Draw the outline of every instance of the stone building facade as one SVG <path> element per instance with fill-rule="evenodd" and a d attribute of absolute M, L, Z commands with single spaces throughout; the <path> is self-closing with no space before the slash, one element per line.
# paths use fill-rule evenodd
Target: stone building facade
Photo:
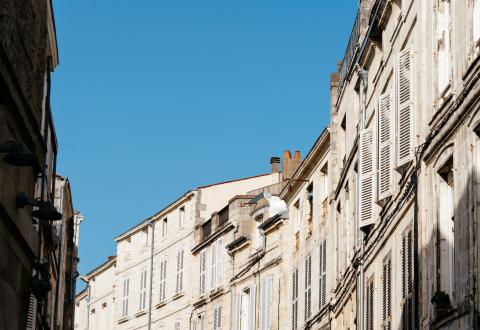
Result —
<path fill-rule="evenodd" d="M 50 106 L 51 74 L 58 64 L 58 55 L 54 17 L 51 1 L 2 0 L 0 4 L 0 312 L 0 329 L 35 329 L 68 328 L 73 316 L 74 279 L 78 258 L 68 258 L 76 253 L 75 231 L 78 231 L 78 218 L 73 210 L 69 182 L 56 176 L 57 143 L 54 123 Z"/>

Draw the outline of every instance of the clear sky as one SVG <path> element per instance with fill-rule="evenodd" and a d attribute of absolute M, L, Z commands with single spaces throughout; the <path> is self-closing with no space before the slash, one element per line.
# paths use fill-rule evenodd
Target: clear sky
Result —
<path fill-rule="evenodd" d="M 59 144 L 59 174 L 69 176 L 73 191 L 74 207 L 86 216 L 80 235 L 80 273 L 84 274 L 116 253 L 114 237 L 162 208 L 188 190 L 205 184 L 268 172 L 270 156 L 281 156 L 285 149 L 299 149 L 304 156 L 329 121 L 329 77 L 344 54 L 357 10 L 357 0 L 243 0 L 239 1 L 217 0 L 141 0 L 88 0 L 76 1 L 54 0 L 60 63 L 53 75 L 52 103 Z"/>

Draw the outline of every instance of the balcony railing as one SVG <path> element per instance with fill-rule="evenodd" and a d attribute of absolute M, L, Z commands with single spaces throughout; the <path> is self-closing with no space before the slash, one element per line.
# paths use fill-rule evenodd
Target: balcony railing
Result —
<path fill-rule="evenodd" d="M 351 66 L 354 61 L 356 53 L 359 47 L 359 41 L 361 29 L 360 30 L 361 26 L 360 11 L 357 15 L 347 47 L 341 66 L 340 71 L 340 77 L 339 81 L 340 85 L 340 89 L 342 87 L 349 72 Z"/>

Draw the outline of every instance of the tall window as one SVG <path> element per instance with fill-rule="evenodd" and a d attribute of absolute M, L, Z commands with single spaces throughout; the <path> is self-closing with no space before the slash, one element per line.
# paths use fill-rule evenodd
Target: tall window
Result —
<path fill-rule="evenodd" d="M 176 293 L 179 293 L 183 291 L 183 279 L 184 259 L 184 251 L 185 250 L 181 249 L 177 252 L 177 267 L 176 286 Z"/>
<path fill-rule="evenodd" d="M 324 307 L 326 305 L 327 295 L 327 260 L 327 242 L 325 238 L 320 244 L 320 252 L 319 259 L 320 263 L 319 267 L 320 271 L 319 282 L 319 301 L 320 309 Z"/>
<path fill-rule="evenodd" d="M 438 83 L 438 91 L 441 92 L 446 88 L 449 83 L 451 71 L 450 34 L 450 0 L 439 0 L 438 4 L 437 23 L 437 54 L 438 56 L 437 61 Z"/>
<path fill-rule="evenodd" d="M 168 258 L 164 257 L 161 262 L 160 267 L 160 302 L 165 302 L 166 298 L 166 287 L 167 267 L 167 259 Z"/>
<path fill-rule="evenodd" d="M 305 298 L 305 321 L 309 320 L 311 316 L 311 300 L 312 294 L 311 267 L 311 263 L 312 259 L 311 254 L 306 257 L 305 262 Z"/>
<path fill-rule="evenodd" d="M 194 330 L 204 330 L 205 328 L 205 314 L 203 313 L 199 313 L 201 314 L 198 314 L 195 320 L 194 326 Z"/>
<path fill-rule="evenodd" d="M 145 270 L 141 272 L 140 277 L 140 289 L 139 306 L 139 310 L 145 310 L 146 308 L 147 285 L 147 271 Z"/>
<path fill-rule="evenodd" d="M 168 223 L 168 219 L 166 218 L 165 217 L 162 221 L 162 237 L 164 238 L 166 237 L 168 233 L 168 229 L 167 225 Z"/>
<path fill-rule="evenodd" d="M 223 239 L 219 239 L 212 244 L 212 262 L 211 285 L 212 289 L 216 288 L 220 285 L 222 277 L 223 265 Z"/>
<path fill-rule="evenodd" d="M 181 207 L 179 210 L 179 226 L 180 228 L 184 227 L 185 221 L 185 207 Z"/>
<path fill-rule="evenodd" d="M 365 330 L 374 330 L 374 283 L 373 274 L 372 277 L 367 281 L 366 294 L 365 326 Z"/>
<path fill-rule="evenodd" d="M 453 297 L 454 275 L 454 188 L 453 165 L 453 158 L 450 158 L 438 172 L 438 207 L 437 211 L 438 217 L 438 223 L 439 241 L 437 245 L 438 254 L 440 258 L 439 263 L 440 281 L 438 291 L 442 291 L 448 294 L 451 300 Z"/>
<path fill-rule="evenodd" d="M 295 268 L 293 272 L 292 279 L 292 330 L 296 330 L 297 329 L 298 317 L 298 268 Z"/>
<path fill-rule="evenodd" d="M 129 292 L 129 278 L 127 278 L 123 280 L 123 285 L 122 304 L 122 317 L 123 317 L 127 316 L 129 312 L 128 308 Z"/>
<path fill-rule="evenodd" d="M 220 306 L 218 306 L 214 308 L 213 329 L 216 330 L 220 330 L 222 325 L 222 307 Z"/>
<path fill-rule="evenodd" d="M 242 330 L 247 330 L 256 329 L 256 287 L 252 286 L 240 292 L 242 293 L 237 297 L 237 329 Z"/>
<path fill-rule="evenodd" d="M 261 330 L 272 330 L 272 305 L 273 299 L 272 295 L 273 291 L 273 277 L 271 276 L 262 281 L 261 296 Z"/>
<path fill-rule="evenodd" d="M 199 288 L 200 294 L 204 294 L 206 290 L 206 250 L 202 250 L 200 253 L 200 260 L 199 279 Z"/>
<path fill-rule="evenodd" d="M 327 199 L 329 192 L 328 172 L 328 164 L 325 164 L 323 168 L 321 170 L 321 202 L 323 202 Z"/>
<path fill-rule="evenodd" d="M 392 330 L 391 321 L 391 296 L 392 298 L 391 290 L 392 286 L 391 277 L 391 257 L 389 256 L 383 261 L 382 280 L 382 301 L 383 305 L 382 312 L 382 320 L 383 318 L 382 327 L 383 330 Z"/>
<path fill-rule="evenodd" d="M 296 231 L 299 231 L 301 226 L 300 206 L 300 202 L 301 201 L 297 200 L 293 207 L 293 216 L 295 223 L 295 227 Z"/>
<path fill-rule="evenodd" d="M 413 281 L 413 233 L 411 228 L 407 228 L 402 235 L 401 258 L 402 262 L 401 265 L 402 269 L 401 273 L 402 285 L 402 306 L 401 329 L 413 329 L 414 321 Z"/>

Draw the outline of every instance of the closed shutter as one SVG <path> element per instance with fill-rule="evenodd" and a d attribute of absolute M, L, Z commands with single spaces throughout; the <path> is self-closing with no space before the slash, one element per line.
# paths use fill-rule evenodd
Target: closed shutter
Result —
<path fill-rule="evenodd" d="M 400 52 L 397 60 L 396 71 L 396 80 L 397 120 L 396 130 L 397 146 L 397 166 L 401 166 L 407 163 L 413 159 L 413 144 L 414 140 L 413 125 L 413 118 L 414 114 L 413 107 L 413 65 L 412 52 L 409 48 Z"/>
<path fill-rule="evenodd" d="M 216 286 L 219 286 L 222 280 L 223 264 L 223 251 L 224 253 L 223 241 L 224 240 L 221 239 L 217 240 L 217 255 L 216 259 L 217 263 L 216 270 Z"/>
<path fill-rule="evenodd" d="M 324 307 L 326 304 L 326 292 L 327 284 L 326 286 L 327 276 L 327 266 L 326 255 L 327 257 L 326 250 L 327 246 L 326 244 L 327 240 L 323 240 L 320 244 L 319 267 L 320 271 L 319 282 L 319 303 L 320 309 Z"/>
<path fill-rule="evenodd" d="M 257 329 L 256 326 L 256 287 L 257 286 L 253 285 L 250 287 L 250 291 L 249 312 L 249 323 L 250 321 L 249 328 L 250 330 L 254 330 Z"/>
<path fill-rule="evenodd" d="M 241 302 L 242 302 L 241 295 L 239 294 L 237 294 L 236 301 L 236 309 L 237 325 L 236 329 L 239 330 L 241 330 L 241 307 L 242 309 Z"/>
<path fill-rule="evenodd" d="M 411 229 L 407 229 L 402 236 L 402 246 L 401 251 L 402 265 L 401 263 L 402 271 L 402 307 L 401 330 L 408 330 L 413 329 L 414 325 L 413 279 L 413 234 Z"/>
<path fill-rule="evenodd" d="M 370 128 L 366 128 L 360 134 L 360 162 L 359 160 L 360 172 L 360 227 L 363 227 L 372 224 L 373 220 L 374 182 L 374 143 L 373 130 Z"/>
<path fill-rule="evenodd" d="M 213 319 L 214 330 L 218 330 L 221 329 L 222 315 L 222 308 L 221 306 L 214 308 L 214 321 Z"/>
<path fill-rule="evenodd" d="M 211 262 L 211 289 L 212 289 L 216 287 L 217 269 L 217 244 L 215 241 L 212 245 Z"/>
<path fill-rule="evenodd" d="M 298 312 L 298 268 L 297 268 L 293 271 L 292 280 L 292 330 L 296 330 L 297 328 Z"/>
<path fill-rule="evenodd" d="M 261 319 L 261 330 L 271 330 L 271 326 L 272 316 L 271 317 L 272 309 L 272 297 L 273 281 L 273 277 L 268 277 L 262 281 L 261 300 L 261 310 L 262 314 Z"/>
<path fill-rule="evenodd" d="M 473 18 L 473 34 L 474 42 L 475 44 L 479 42 L 480 40 L 480 0 L 476 0 L 474 1 Z"/>
<path fill-rule="evenodd" d="M 394 132 L 393 117 L 393 101 L 392 92 L 388 91 L 379 97 L 378 124 L 379 153 L 378 156 L 378 199 L 381 200 L 391 195 L 393 188 L 393 159 L 394 155 L 393 146 L 393 136 Z"/>
<path fill-rule="evenodd" d="M 166 299 L 166 286 L 167 266 L 167 260 L 165 259 L 161 262 L 160 277 L 160 302 L 164 302 Z"/>
<path fill-rule="evenodd" d="M 306 257 L 305 264 L 305 317 L 305 321 L 309 320 L 311 316 L 311 295 L 312 297 L 311 290 L 311 255 L 310 255 Z"/>
<path fill-rule="evenodd" d="M 26 329 L 29 330 L 35 330 L 36 328 L 36 324 L 37 304 L 37 300 L 34 296 L 33 294 L 30 294 L 29 304 L 27 316 L 27 322 Z"/>
<path fill-rule="evenodd" d="M 372 277 L 367 283 L 366 298 L 366 306 L 365 325 L 365 329 L 368 330 L 374 330 L 374 281 Z"/>
<path fill-rule="evenodd" d="M 200 294 L 206 293 L 205 292 L 206 278 L 206 252 L 204 249 L 200 254 L 200 275 L 199 282 Z"/>
<path fill-rule="evenodd" d="M 128 278 L 123 280 L 123 287 L 122 306 L 122 316 L 127 316 L 129 311 L 128 310 L 129 289 L 129 280 Z"/>
<path fill-rule="evenodd" d="M 383 319 L 382 330 L 392 330 L 391 323 L 391 265 L 391 258 L 389 257 L 383 262 L 382 283 L 382 295 L 383 299 L 382 314 Z"/>
<path fill-rule="evenodd" d="M 176 293 L 179 293 L 183 291 L 183 277 L 184 257 L 184 250 L 182 249 L 178 251 L 177 256 L 177 276 L 176 289 Z"/>

